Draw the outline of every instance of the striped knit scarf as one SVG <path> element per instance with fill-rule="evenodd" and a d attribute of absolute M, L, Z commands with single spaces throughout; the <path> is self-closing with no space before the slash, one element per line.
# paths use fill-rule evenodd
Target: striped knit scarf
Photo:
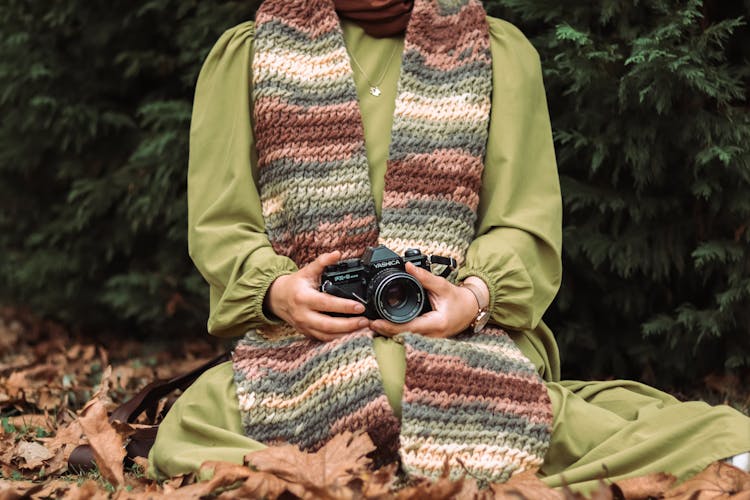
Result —
<path fill-rule="evenodd" d="M 462 264 L 474 230 L 488 129 L 492 75 L 488 30 L 484 11 L 478 0 L 416 0 L 406 34 L 387 168 L 381 220 L 377 221 L 370 183 L 358 99 L 340 24 L 331 0 L 266 0 L 257 13 L 253 63 L 253 112 L 262 205 L 267 234 L 275 250 L 303 266 L 325 251 L 342 250 L 345 257 L 359 257 L 366 247 L 382 243 L 400 254 L 407 248 L 418 248 L 426 253 L 453 257 Z M 403 469 L 410 475 L 438 477 L 448 463 L 451 478 L 467 474 L 486 481 L 504 481 L 516 472 L 539 469 L 550 440 L 551 409 L 546 389 L 534 368 L 504 331 L 491 326 L 479 334 L 464 333 L 451 339 L 434 339 L 408 333 L 396 337 L 406 348 L 406 377 L 400 421 L 395 417 L 385 395 L 370 333 L 353 334 L 327 344 L 306 338 L 285 326 L 250 331 L 235 349 L 233 361 L 245 434 L 268 444 L 291 442 L 307 450 L 317 450 L 332 436 L 345 430 L 366 429 L 378 447 L 378 464 L 400 458 Z"/>

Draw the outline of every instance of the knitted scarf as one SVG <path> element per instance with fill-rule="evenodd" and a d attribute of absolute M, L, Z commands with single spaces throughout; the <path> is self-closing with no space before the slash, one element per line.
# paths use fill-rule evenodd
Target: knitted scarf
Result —
<path fill-rule="evenodd" d="M 462 261 L 473 236 L 488 130 L 492 76 L 488 29 L 484 11 L 478 0 L 416 0 L 407 29 L 394 117 L 381 218 L 378 224 L 369 179 L 362 124 L 350 63 L 333 0 L 265 0 L 256 16 L 253 64 L 253 114 L 259 172 L 259 186 L 267 234 L 274 249 L 302 266 L 324 252 L 341 249 L 345 258 L 359 257 L 367 246 L 383 244 L 400 254 L 409 247 Z M 466 332 L 447 340 L 406 333 L 397 337 L 406 349 L 406 376 L 400 421 L 395 417 L 384 393 L 371 333 L 353 334 L 328 343 L 309 339 L 284 325 L 250 331 L 235 347 L 233 362 L 239 403 L 246 435 L 269 444 L 291 442 L 306 450 L 317 450 L 332 436 L 345 430 L 366 429 L 378 447 L 376 464 L 399 459 L 406 474 L 437 478 L 448 464 L 451 478 L 467 474 L 492 483 L 507 480 L 513 473 L 539 469 L 549 443 L 552 414 L 546 389 L 532 364 L 502 329 L 488 326 L 480 335 Z"/>

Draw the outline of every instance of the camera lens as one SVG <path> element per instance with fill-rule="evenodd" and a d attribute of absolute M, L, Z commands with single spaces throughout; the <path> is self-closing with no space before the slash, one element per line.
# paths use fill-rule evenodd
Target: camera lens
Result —
<path fill-rule="evenodd" d="M 394 323 L 405 323 L 412 320 L 422 312 L 425 299 L 425 293 L 419 281 L 406 272 L 390 269 L 377 274 L 371 281 L 370 286 L 373 291 L 371 296 L 376 311 L 380 317 Z"/>
<path fill-rule="evenodd" d="M 385 290 L 384 295 L 384 300 L 389 308 L 395 308 L 402 307 L 405 301 L 406 297 L 406 288 L 403 283 L 396 282 L 398 283 L 393 283 Z"/>

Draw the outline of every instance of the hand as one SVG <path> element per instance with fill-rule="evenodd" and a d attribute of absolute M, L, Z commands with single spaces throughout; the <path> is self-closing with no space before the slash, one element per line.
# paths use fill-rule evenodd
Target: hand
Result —
<path fill-rule="evenodd" d="M 370 327 L 375 331 L 385 336 L 392 336 L 404 332 L 411 332 L 420 334 L 425 336 L 446 338 L 454 336 L 468 328 L 476 315 L 477 307 L 477 300 L 473 293 L 465 288 L 454 285 L 444 278 L 437 276 L 426 270 L 407 262 L 405 270 L 419 281 L 428 293 L 430 302 L 433 310 L 406 323 L 398 324 L 380 319 L 371 322 Z"/>
<path fill-rule="evenodd" d="M 272 313 L 306 336 L 323 341 L 329 341 L 368 327 L 370 321 L 363 316 L 349 317 L 334 317 L 327 314 L 332 312 L 350 314 L 362 314 L 365 309 L 363 305 L 356 301 L 338 297 L 319 291 L 320 278 L 325 266 L 339 262 L 341 255 L 339 251 L 321 255 L 315 260 L 294 273 L 281 276 L 274 280 L 267 293 L 267 304 Z"/>

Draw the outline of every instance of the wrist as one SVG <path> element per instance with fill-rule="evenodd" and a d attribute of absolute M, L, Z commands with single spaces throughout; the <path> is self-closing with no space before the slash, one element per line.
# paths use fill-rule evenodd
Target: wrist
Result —
<path fill-rule="evenodd" d="M 473 316 L 469 324 L 469 329 L 475 333 L 479 333 L 485 326 L 489 319 L 489 313 L 488 309 L 489 303 L 489 290 L 486 284 L 481 279 L 474 277 L 469 277 L 460 283 L 460 287 L 467 289 L 474 298 L 475 309 L 473 311 Z"/>
<path fill-rule="evenodd" d="M 470 290 L 475 296 L 478 308 L 481 309 L 486 309 L 489 307 L 490 297 L 489 289 L 486 283 L 480 278 L 476 276 L 468 276 L 460 285 Z"/>
<path fill-rule="evenodd" d="M 263 301 L 263 308 L 269 318 L 278 319 L 282 319 L 282 315 L 280 313 L 283 308 L 282 305 L 284 301 L 285 282 L 288 280 L 290 275 L 286 274 L 277 277 L 268 288 Z"/>

